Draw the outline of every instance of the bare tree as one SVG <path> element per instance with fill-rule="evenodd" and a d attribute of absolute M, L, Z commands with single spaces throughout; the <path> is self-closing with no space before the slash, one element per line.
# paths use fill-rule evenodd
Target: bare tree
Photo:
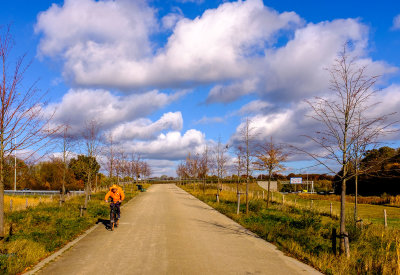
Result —
<path fill-rule="evenodd" d="M 226 172 L 226 168 L 227 158 L 226 154 L 227 152 L 227 146 L 222 144 L 220 138 L 219 138 L 214 150 L 215 158 L 215 166 L 217 174 L 217 180 L 218 178 L 217 185 L 217 202 L 219 202 L 220 191 L 221 185 L 221 180 Z"/>
<path fill-rule="evenodd" d="M 143 177 L 143 179 L 148 179 L 150 176 L 152 172 L 150 165 L 146 162 L 142 161 L 144 162 L 141 162 L 141 170 Z"/>
<path fill-rule="evenodd" d="M 116 152 L 114 140 L 112 133 L 108 133 L 105 138 L 106 142 L 106 146 L 105 150 L 107 162 L 106 160 L 106 168 L 108 172 L 109 178 L 111 179 L 113 178 L 113 174 L 115 167 L 114 168 L 116 159 L 115 158 Z"/>
<path fill-rule="evenodd" d="M 28 149 L 32 152 L 45 145 L 44 140 L 51 135 L 58 131 L 58 127 L 51 129 L 49 126 L 49 122 L 52 116 L 46 115 L 43 108 L 46 104 L 43 100 L 43 94 L 40 94 L 40 90 L 36 88 L 36 83 L 27 87 L 23 84 L 24 77 L 31 63 L 25 64 L 25 55 L 23 55 L 16 60 L 15 66 L 10 66 L 9 59 L 12 59 L 11 51 L 14 43 L 10 31 L 10 25 L 5 30 L 1 28 L 0 39 L 0 56 L 2 72 L 2 77 L 0 91 L 1 108 L 0 119 L 0 238 L 4 238 L 4 160 L 16 150 L 24 150 Z"/>
<path fill-rule="evenodd" d="M 246 171 L 246 214 L 250 213 L 249 212 L 249 178 L 251 171 L 251 165 L 253 158 L 253 154 L 252 150 L 254 138 L 255 138 L 254 127 L 252 127 L 251 123 L 252 123 L 250 119 L 246 117 L 245 123 L 243 127 L 240 132 L 240 135 L 241 143 L 243 146 L 245 152 L 244 159 L 244 163 Z"/>
<path fill-rule="evenodd" d="M 234 166 L 236 174 L 237 174 L 237 193 L 239 196 L 240 190 L 239 186 L 240 184 L 240 178 L 243 171 L 245 167 L 244 164 L 245 157 L 245 153 L 244 148 L 240 145 L 235 148 L 235 152 L 236 158 Z"/>
<path fill-rule="evenodd" d="M 357 154 L 367 147 L 374 143 L 379 136 L 384 133 L 389 126 L 386 122 L 388 115 L 380 115 L 374 118 L 370 114 L 372 109 L 377 103 L 373 101 L 373 96 L 376 91 L 374 87 L 378 77 L 368 75 L 366 66 L 360 65 L 355 58 L 350 57 L 347 52 L 348 45 L 345 44 L 342 51 L 329 70 L 331 82 L 330 83 L 332 94 L 325 98 L 317 97 L 311 101 L 307 101 L 314 113 L 313 118 L 322 125 L 322 129 L 317 132 L 315 136 L 306 136 L 320 148 L 320 153 L 312 153 L 302 150 L 317 161 L 331 172 L 336 174 L 335 165 L 331 166 L 332 162 L 340 165 L 341 171 L 336 175 L 340 178 L 341 186 L 340 237 L 341 235 L 340 248 L 340 252 L 345 253 L 347 257 L 350 257 L 350 252 L 348 234 L 346 230 L 345 207 L 346 183 L 355 174 L 349 172 L 351 161 L 358 157 Z"/>
<path fill-rule="evenodd" d="M 183 161 L 179 164 L 178 165 L 176 169 L 176 173 L 178 177 L 179 177 L 181 181 L 185 179 L 186 178 L 188 174 L 186 170 L 186 166 L 184 162 Z"/>
<path fill-rule="evenodd" d="M 282 162 L 286 161 L 287 157 L 287 153 L 284 152 L 282 146 L 276 145 L 273 141 L 272 136 L 270 141 L 258 146 L 260 147 L 256 155 L 257 159 L 254 163 L 257 169 L 263 171 L 268 171 L 268 178 L 267 201 L 267 208 L 269 207 L 270 197 L 270 186 L 272 174 L 284 170 L 284 165 L 283 167 Z"/>
<path fill-rule="evenodd" d="M 84 208 L 87 208 L 88 199 L 90 195 L 91 191 L 92 177 L 93 179 L 94 175 L 92 175 L 95 164 L 94 160 L 95 160 L 99 152 L 100 144 L 100 135 L 99 137 L 100 129 L 99 124 L 96 120 L 92 120 L 87 122 L 83 133 L 83 137 L 85 141 L 87 155 L 89 158 L 89 162 L 87 176 L 87 183 L 85 187 L 85 203 Z"/>
<path fill-rule="evenodd" d="M 209 149 L 207 145 L 206 145 L 201 155 L 199 163 L 199 179 L 200 177 L 203 181 L 203 193 L 205 193 L 206 181 L 207 175 L 209 171 L 210 167 L 210 162 Z"/>
<path fill-rule="evenodd" d="M 61 202 L 64 203 L 65 201 L 66 187 L 65 189 L 66 181 L 66 176 L 68 169 L 68 160 L 70 156 L 71 152 L 72 149 L 75 144 L 74 139 L 69 133 L 70 126 L 66 123 L 61 130 L 62 138 L 62 151 L 63 157 L 62 155 L 63 167 L 63 174 L 62 187 L 61 198 Z"/>

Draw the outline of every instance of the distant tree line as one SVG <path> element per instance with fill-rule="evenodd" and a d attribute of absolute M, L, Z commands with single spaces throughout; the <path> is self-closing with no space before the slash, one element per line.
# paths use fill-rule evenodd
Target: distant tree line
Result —
<path fill-rule="evenodd" d="M 360 167 L 367 172 L 360 175 L 358 181 L 358 194 L 365 196 L 388 194 L 393 195 L 400 195 L 400 148 L 395 149 L 385 146 L 378 149 L 367 150 L 360 163 Z M 351 178 L 347 183 L 347 188 L 348 194 L 355 194 L 355 179 Z M 338 177 L 335 177 L 334 184 L 335 192 L 340 193 L 340 187 L 337 181 Z M 349 172 L 354 174 L 355 172 L 354 166 L 350 166 Z"/>

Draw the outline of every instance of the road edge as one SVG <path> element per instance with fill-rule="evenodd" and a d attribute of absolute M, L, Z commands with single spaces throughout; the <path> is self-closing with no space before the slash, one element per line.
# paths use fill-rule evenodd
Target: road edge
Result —
<path fill-rule="evenodd" d="M 263 242 L 268 246 L 275 250 L 277 253 L 279 257 L 283 258 L 283 260 L 287 262 L 297 266 L 301 271 L 306 272 L 309 274 L 324 275 L 321 271 L 310 265 L 301 261 L 301 260 L 290 255 L 288 255 L 283 251 L 279 249 L 276 245 L 272 243 L 267 241 L 259 236 L 255 233 L 246 228 L 237 222 L 226 215 L 220 212 L 214 208 L 209 205 L 175 184 L 175 186 L 189 195 L 196 199 L 202 203 L 208 208 L 218 213 L 240 226 L 246 233 L 255 237 L 259 240 Z"/>
<path fill-rule="evenodd" d="M 93 231 L 99 226 L 100 226 L 100 223 L 97 223 L 85 231 L 80 235 L 76 238 L 68 243 L 63 247 L 57 251 L 53 253 L 39 262 L 31 269 L 26 272 L 22 272 L 22 274 L 27 275 L 31 275 L 35 274 L 43 268 L 48 264 L 56 259 L 79 242 L 81 240 Z M 141 195 L 141 193 L 138 194 L 138 195 L 134 197 L 125 204 L 120 207 L 123 208 Z"/>

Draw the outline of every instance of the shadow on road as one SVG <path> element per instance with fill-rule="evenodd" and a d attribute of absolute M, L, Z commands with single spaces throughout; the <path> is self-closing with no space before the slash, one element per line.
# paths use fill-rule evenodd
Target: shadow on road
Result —
<path fill-rule="evenodd" d="M 222 232 L 229 234 L 242 235 L 246 235 L 258 238 L 260 238 L 260 237 L 253 233 L 239 226 L 226 226 L 215 222 L 205 221 L 206 220 L 193 219 L 196 221 L 203 224 L 204 225 L 210 225 L 217 228 L 218 229 Z"/>
<path fill-rule="evenodd" d="M 97 224 L 102 223 L 104 225 L 105 229 L 110 230 L 111 228 L 110 220 L 106 219 L 100 219 L 100 217 L 96 223 Z"/>

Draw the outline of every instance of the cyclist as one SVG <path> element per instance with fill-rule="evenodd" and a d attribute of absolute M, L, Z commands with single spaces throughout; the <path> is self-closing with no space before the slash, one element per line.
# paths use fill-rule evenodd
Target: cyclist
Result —
<path fill-rule="evenodd" d="M 118 220 L 120 217 L 120 206 L 122 201 L 124 200 L 125 196 L 123 191 L 122 188 L 115 184 L 111 186 L 109 191 L 106 195 L 105 197 L 105 201 L 108 202 L 108 200 L 111 196 L 111 201 L 112 199 L 110 206 L 111 208 L 114 204 L 117 208 Z"/>

